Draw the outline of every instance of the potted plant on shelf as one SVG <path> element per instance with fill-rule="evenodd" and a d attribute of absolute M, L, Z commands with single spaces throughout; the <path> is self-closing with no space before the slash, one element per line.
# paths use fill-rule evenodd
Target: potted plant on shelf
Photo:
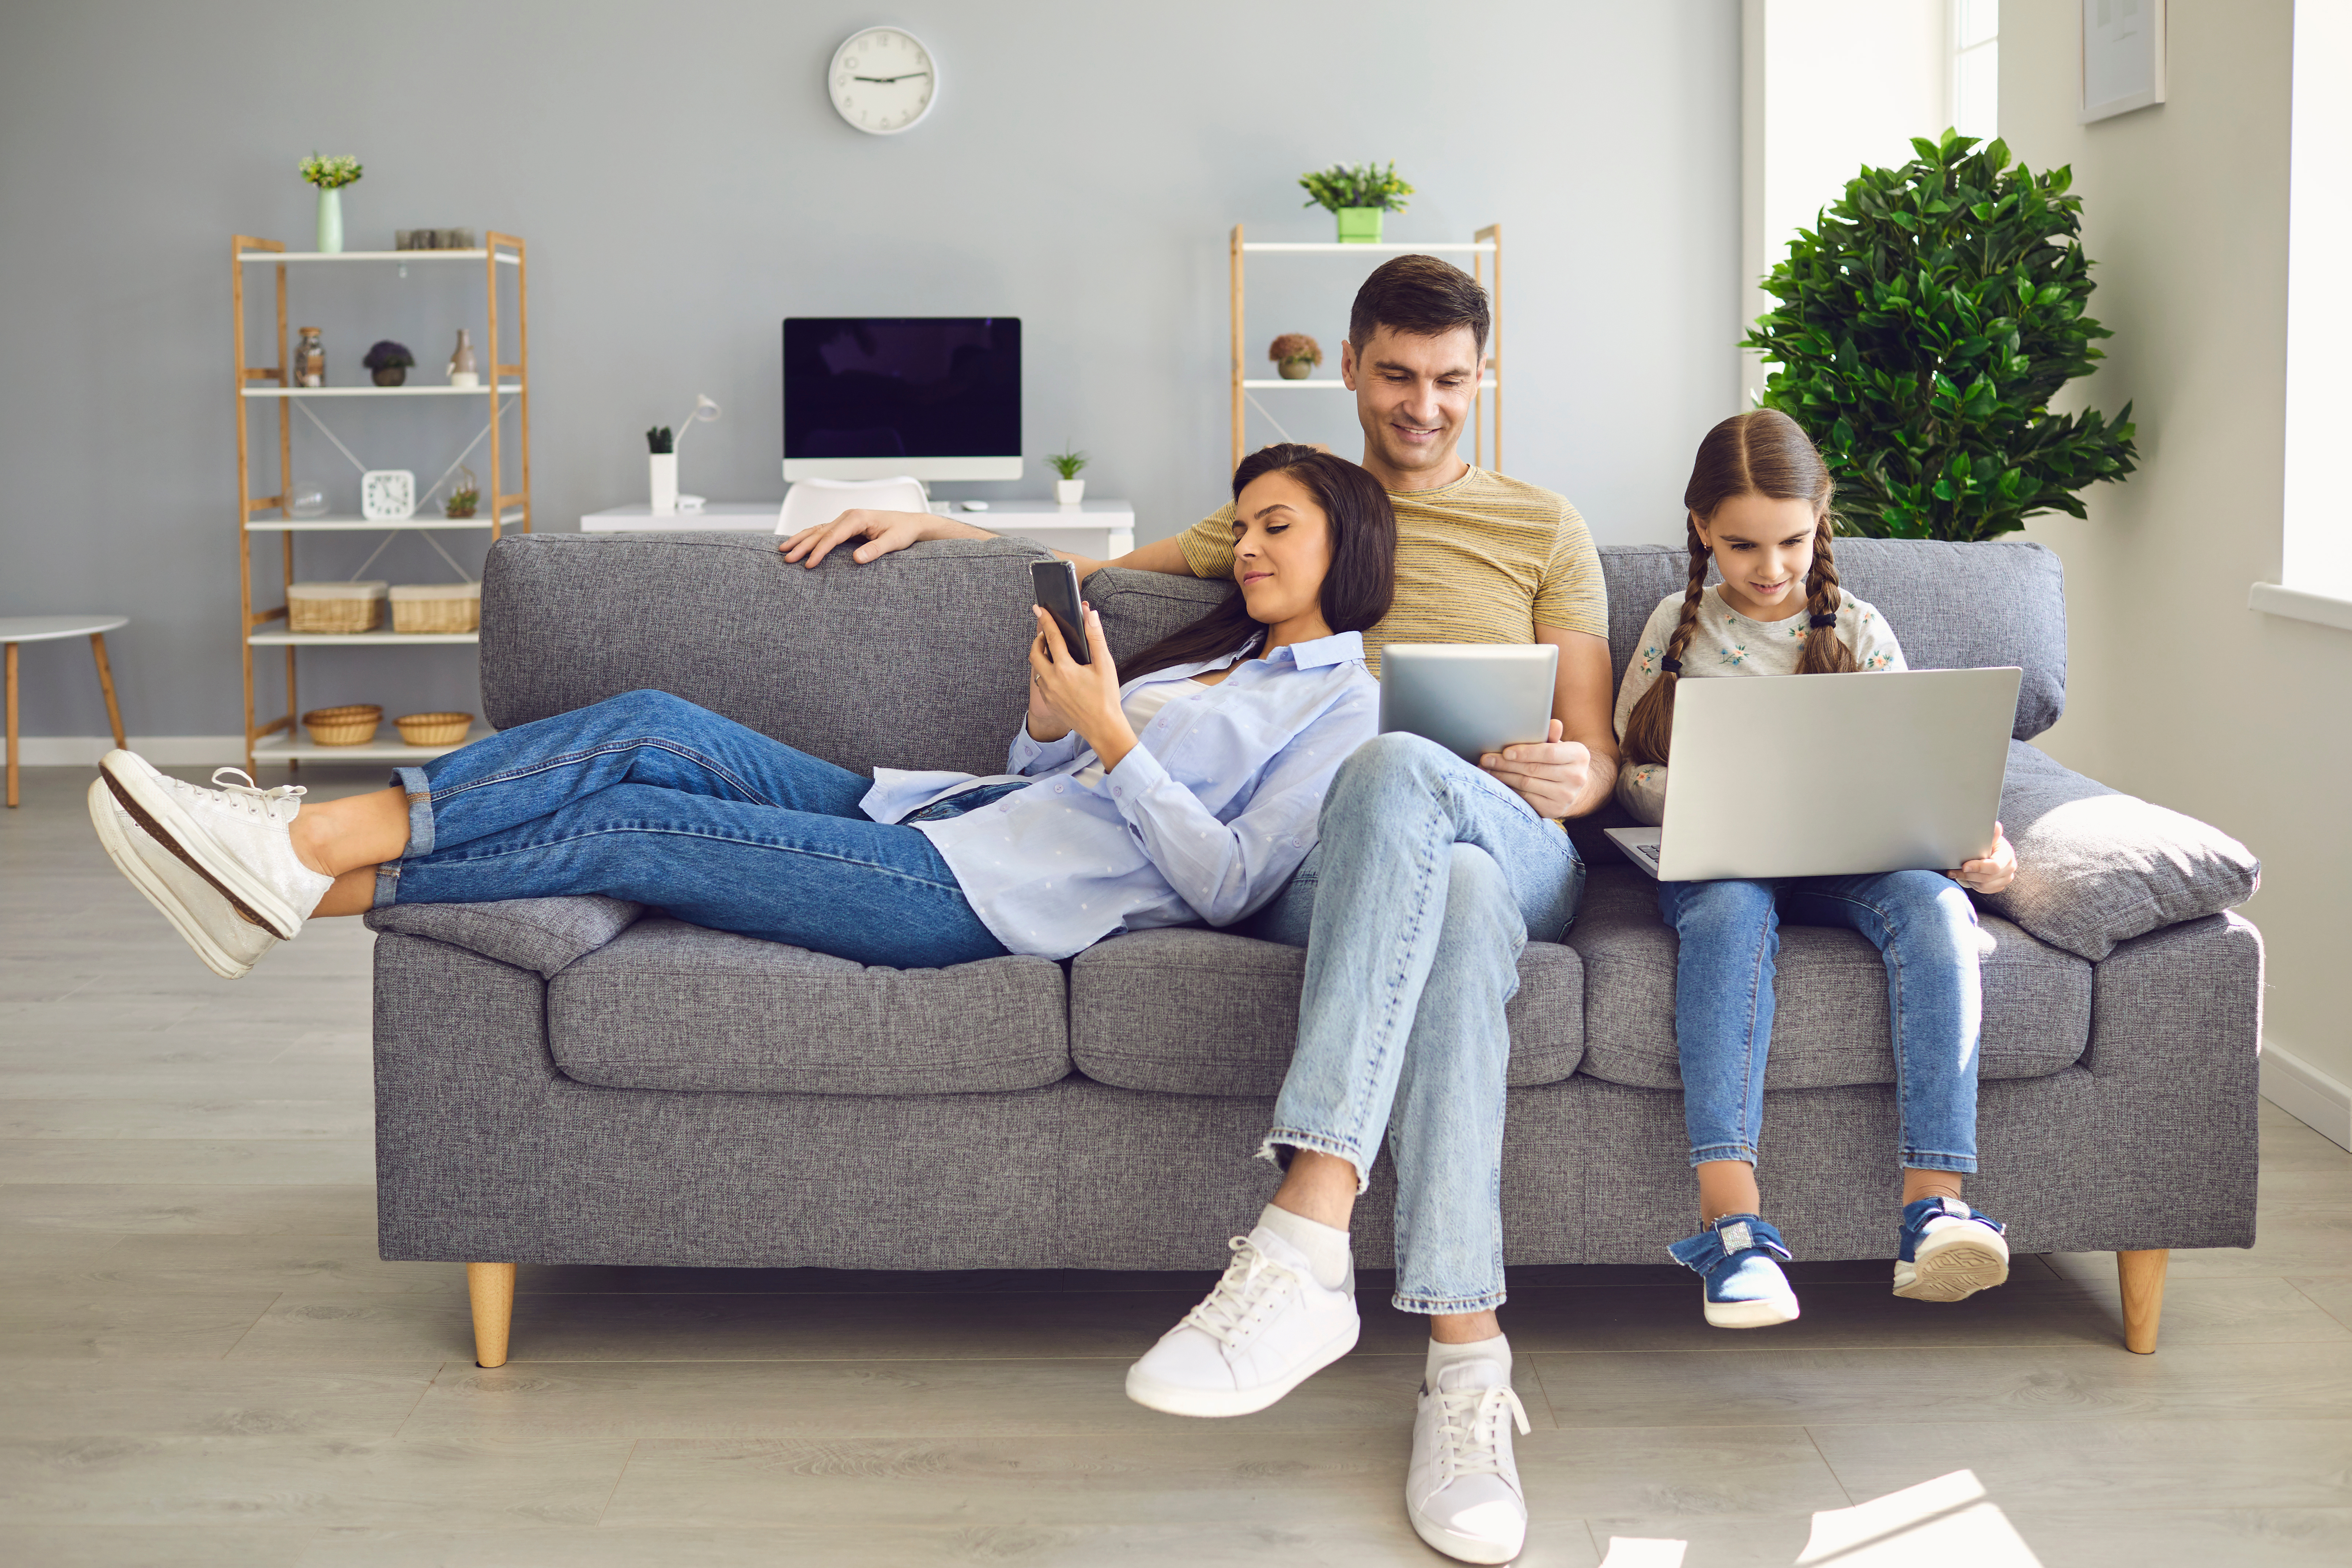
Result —
<path fill-rule="evenodd" d="M 340 189 L 362 178 L 362 167 L 358 159 L 347 156 L 322 157 L 314 152 L 298 166 L 301 178 L 318 188 L 317 248 L 321 254 L 340 254 L 343 248 L 342 224 L 340 199 Z"/>
<path fill-rule="evenodd" d="M 415 358 L 407 347 L 392 340 L 380 340 L 373 344 L 363 358 L 362 363 L 372 373 L 374 384 L 381 387 L 395 387 L 404 385 L 406 369 L 415 364 Z"/>
<path fill-rule="evenodd" d="M 1046 457 L 1045 462 L 1059 476 L 1055 485 L 1055 498 L 1059 506 L 1076 506 L 1082 502 L 1086 482 L 1077 476 L 1087 465 L 1088 460 L 1084 454 L 1072 450 Z"/>
<path fill-rule="evenodd" d="M 1339 240 L 1343 243 L 1380 243 L 1384 212 L 1404 210 L 1407 204 L 1399 198 L 1414 193 L 1414 188 L 1395 174 L 1392 162 L 1380 168 L 1367 163 L 1351 166 L 1340 165 L 1299 176 L 1299 185 L 1309 193 L 1307 206 L 1321 205 L 1336 214 Z"/>
<path fill-rule="evenodd" d="M 1279 375 L 1285 380 L 1304 380 L 1323 362 L 1324 356 L 1318 343 L 1310 335 L 1292 332 L 1280 335 L 1270 345 L 1267 357 L 1276 363 Z"/>

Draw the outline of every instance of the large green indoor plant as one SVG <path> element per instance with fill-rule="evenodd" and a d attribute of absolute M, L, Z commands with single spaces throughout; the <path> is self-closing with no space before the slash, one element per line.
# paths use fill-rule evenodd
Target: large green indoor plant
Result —
<path fill-rule="evenodd" d="M 1802 230 L 1762 285 L 1778 301 L 1744 341 L 1771 364 L 1761 402 L 1789 413 L 1813 437 L 1836 478 L 1841 528 L 1854 534 L 1973 541 L 2016 530 L 2035 512 L 2085 513 L 2076 491 L 2135 470 L 2130 403 L 2112 424 L 2096 413 L 2054 414 L 2047 405 L 2061 387 L 2103 357 L 2095 341 L 2113 335 L 2086 314 L 2091 265 L 2080 244 L 2081 197 L 2069 194 L 2070 168 L 2035 175 L 1997 139 L 1985 146 L 1948 130 L 1939 141 L 1914 139 L 1917 158 L 1899 169 L 1864 168 L 1813 229 Z"/>

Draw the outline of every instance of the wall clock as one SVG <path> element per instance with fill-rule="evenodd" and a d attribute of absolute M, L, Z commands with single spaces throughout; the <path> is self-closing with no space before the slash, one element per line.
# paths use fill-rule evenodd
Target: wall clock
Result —
<path fill-rule="evenodd" d="M 875 135 L 893 135 L 913 128 L 928 115 L 937 97 L 938 66 L 929 50 L 908 31 L 893 26 L 876 26 L 853 36 L 836 49 L 828 74 L 828 91 L 834 107 L 851 126 Z"/>

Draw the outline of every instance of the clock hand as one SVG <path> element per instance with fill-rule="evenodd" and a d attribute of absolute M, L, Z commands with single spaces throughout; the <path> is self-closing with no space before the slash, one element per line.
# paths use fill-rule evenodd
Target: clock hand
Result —
<path fill-rule="evenodd" d="M 882 84 L 891 84 L 898 80 L 929 76 L 929 71 L 917 71 L 892 77 L 878 77 L 858 76 L 853 77 L 852 80 Z"/>

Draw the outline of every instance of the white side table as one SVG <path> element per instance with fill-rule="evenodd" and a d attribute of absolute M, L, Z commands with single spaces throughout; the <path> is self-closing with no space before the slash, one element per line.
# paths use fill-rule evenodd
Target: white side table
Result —
<path fill-rule="evenodd" d="M 934 502 L 932 512 L 991 531 L 1026 538 L 1039 544 L 1098 559 L 1114 559 L 1134 549 L 1134 513 L 1130 502 L 1118 499 L 1089 500 L 1069 507 L 1037 500 L 995 501 L 983 512 L 963 512 L 952 503 Z M 643 502 L 582 516 L 579 526 L 583 532 L 632 531 L 773 531 L 781 510 L 781 502 L 709 503 L 703 511 L 656 517 Z"/>
<path fill-rule="evenodd" d="M 5 805 L 12 809 L 19 804 L 18 729 L 18 643 L 85 636 L 89 638 L 116 747 L 127 746 L 103 638 L 105 632 L 128 625 L 127 617 L 116 615 L 45 616 L 0 617 L 0 645 L 5 645 Z"/>

